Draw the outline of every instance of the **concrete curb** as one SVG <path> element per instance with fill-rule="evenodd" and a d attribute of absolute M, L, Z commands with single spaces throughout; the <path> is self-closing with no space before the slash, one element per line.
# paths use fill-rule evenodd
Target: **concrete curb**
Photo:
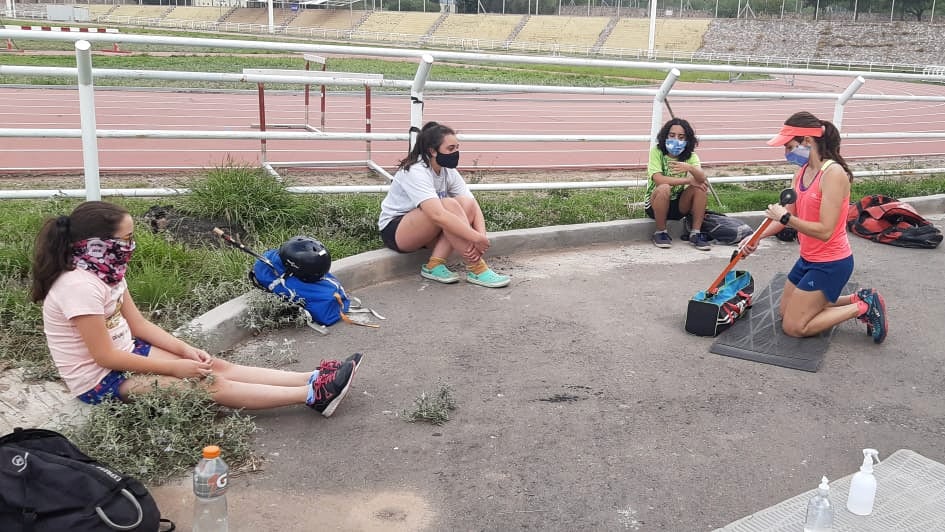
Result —
<path fill-rule="evenodd" d="M 490 233 L 491 247 L 488 254 L 494 256 L 582 246 L 594 244 L 648 240 L 656 227 L 651 219 L 634 219 L 608 222 L 555 226 Z M 332 265 L 332 273 L 341 280 L 347 290 L 355 290 L 415 272 L 427 257 L 425 253 L 400 254 L 387 249 L 380 249 L 336 260 Z M 239 327 L 240 319 L 247 311 L 248 294 L 244 294 L 215 308 L 191 321 L 187 327 L 191 331 L 203 332 L 207 339 L 203 347 L 212 353 L 230 349 L 250 336 L 252 331 Z M 925 215 L 945 212 L 945 193 L 931 196 L 903 199 Z M 764 218 L 762 210 L 730 214 L 756 228 Z M 670 232 L 679 232 L 671 226 Z"/>

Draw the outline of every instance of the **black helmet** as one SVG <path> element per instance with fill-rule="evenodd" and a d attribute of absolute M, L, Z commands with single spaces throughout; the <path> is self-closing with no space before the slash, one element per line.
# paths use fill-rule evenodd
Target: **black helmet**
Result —
<path fill-rule="evenodd" d="M 304 282 L 315 282 L 319 280 L 329 271 L 331 264 L 331 257 L 326 247 L 320 241 L 304 236 L 295 236 L 281 245 L 278 253 L 287 273 Z"/>

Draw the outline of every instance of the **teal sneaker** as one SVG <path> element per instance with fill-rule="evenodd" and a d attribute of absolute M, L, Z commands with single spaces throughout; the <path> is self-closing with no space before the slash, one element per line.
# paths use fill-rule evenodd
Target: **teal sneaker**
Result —
<path fill-rule="evenodd" d="M 478 275 L 477 275 L 472 272 L 467 272 L 467 282 L 490 288 L 498 288 L 507 286 L 510 282 L 510 278 L 507 276 L 498 274 L 490 269 L 487 270 Z"/>
<path fill-rule="evenodd" d="M 424 264 L 421 268 L 421 277 L 445 284 L 457 283 L 459 280 L 459 276 L 450 270 L 444 265 L 441 264 L 429 270 Z"/>

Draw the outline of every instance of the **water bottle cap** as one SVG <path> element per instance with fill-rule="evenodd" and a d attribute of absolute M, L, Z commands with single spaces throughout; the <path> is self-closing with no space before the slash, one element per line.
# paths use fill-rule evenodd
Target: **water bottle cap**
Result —
<path fill-rule="evenodd" d="M 214 459 L 219 457 L 221 453 L 220 448 L 215 445 L 211 445 L 203 448 L 203 458 L 208 459 Z"/>

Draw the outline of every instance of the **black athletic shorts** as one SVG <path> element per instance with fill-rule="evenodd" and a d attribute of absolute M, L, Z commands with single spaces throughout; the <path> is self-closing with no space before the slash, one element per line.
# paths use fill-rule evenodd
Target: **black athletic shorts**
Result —
<path fill-rule="evenodd" d="M 667 220 L 680 220 L 687 215 L 680 212 L 679 205 L 680 199 L 678 197 L 670 200 L 667 216 Z M 655 219 L 653 208 L 648 206 L 645 210 L 646 215 L 651 219 Z"/>
<path fill-rule="evenodd" d="M 403 218 L 403 216 L 399 216 L 392 219 L 381 231 L 381 237 L 385 246 L 399 253 L 403 253 L 403 251 L 399 249 L 396 243 L 396 233 L 399 225 Z"/>

